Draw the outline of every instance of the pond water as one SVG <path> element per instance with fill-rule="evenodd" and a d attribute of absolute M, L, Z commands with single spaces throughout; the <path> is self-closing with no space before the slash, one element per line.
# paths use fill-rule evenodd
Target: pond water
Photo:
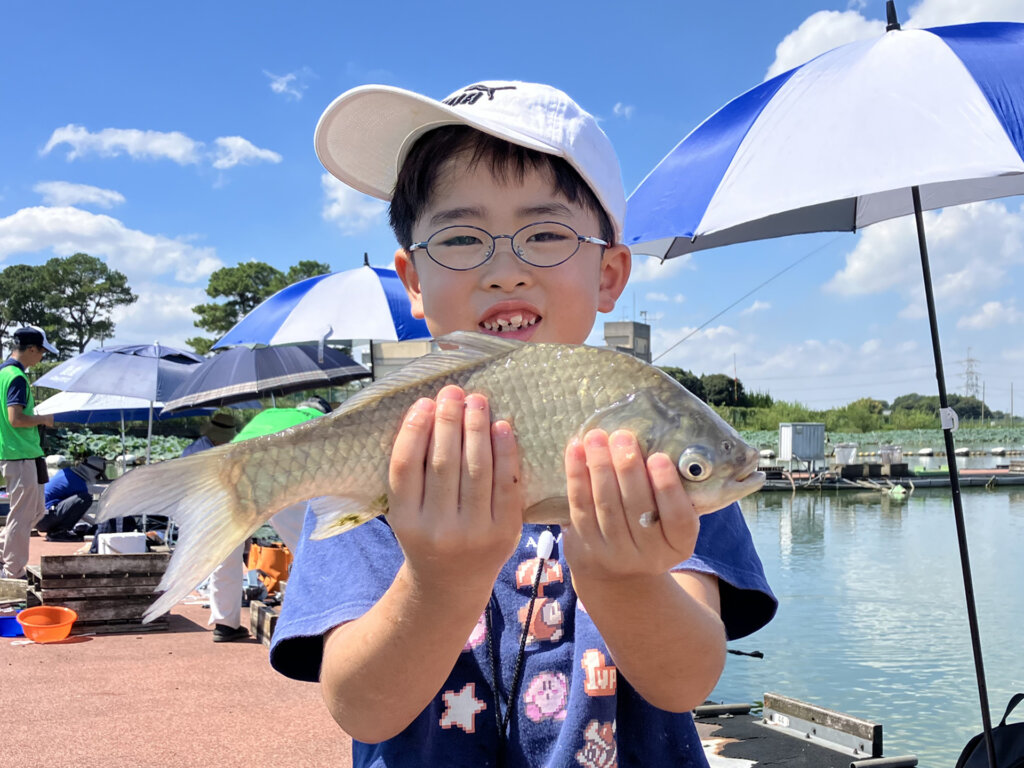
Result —
<path fill-rule="evenodd" d="M 917 490 L 901 504 L 875 492 L 846 491 L 827 493 L 758 493 L 740 502 L 781 607 L 774 621 L 754 635 L 729 643 L 730 649 L 764 652 L 764 659 L 729 655 L 725 672 L 711 698 L 716 701 L 759 701 L 766 691 L 783 694 L 883 724 L 885 755 L 916 753 L 922 766 L 952 766 L 966 742 L 982 728 L 951 497 L 948 489 Z M 999 720 L 1011 694 L 1024 690 L 1024 654 L 1021 650 L 1021 631 L 1024 627 L 1024 487 L 992 490 L 965 488 L 962 493 L 993 726 Z"/>

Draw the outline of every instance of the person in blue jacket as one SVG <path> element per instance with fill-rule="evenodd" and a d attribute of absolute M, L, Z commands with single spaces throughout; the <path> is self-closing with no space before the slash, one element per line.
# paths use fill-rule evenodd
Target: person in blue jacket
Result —
<path fill-rule="evenodd" d="M 106 460 L 103 456 L 91 455 L 73 467 L 61 469 L 53 475 L 44 487 L 44 502 L 47 514 L 36 524 L 36 529 L 41 533 L 46 533 L 46 541 L 82 541 L 84 537 L 82 533 L 76 531 L 76 526 L 88 512 L 93 502 L 93 492 L 100 480 L 104 478 L 106 469 Z"/>

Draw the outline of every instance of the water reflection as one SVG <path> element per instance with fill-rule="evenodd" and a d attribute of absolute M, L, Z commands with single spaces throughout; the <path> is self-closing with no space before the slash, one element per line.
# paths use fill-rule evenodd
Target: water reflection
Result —
<path fill-rule="evenodd" d="M 781 605 L 776 621 L 753 636 L 732 643 L 733 648 L 764 651 L 765 660 L 731 656 L 714 698 L 718 700 L 755 700 L 766 691 L 776 691 L 883 723 L 888 754 L 915 752 L 923 765 L 951 765 L 965 742 L 981 727 L 951 499 L 948 489 L 918 490 L 902 503 L 876 492 L 759 493 L 740 502 Z M 1011 693 L 1024 688 L 1024 663 L 1016 646 L 1024 611 L 1020 554 L 1024 549 L 1024 490 L 967 488 L 963 498 L 991 705 L 997 719 Z"/>

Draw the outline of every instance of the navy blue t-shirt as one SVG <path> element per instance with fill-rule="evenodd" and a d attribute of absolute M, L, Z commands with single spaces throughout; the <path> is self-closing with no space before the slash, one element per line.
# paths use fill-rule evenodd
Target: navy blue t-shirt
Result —
<path fill-rule="evenodd" d="M 91 498 L 88 485 L 84 479 L 77 474 L 70 468 L 66 468 L 59 471 L 45 484 L 44 491 L 45 506 L 48 508 L 73 495 L 78 495 Z"/>
<path fill-rule="evenodd" d="M 502 703 L 504 714 L 536 567 L 537 538 L 546 527 L 557 539 L 551 558 L 545 562 L 540 592 L 531 619 L 518 699 L 511 721 L 505 764 L 510 767 L 598 768 L 707 766 L 691 715 L 671 713 L 651 706 L 617 672 L 602 638 L 573 590 L 562 551 L 559 526 L 526 525 L 518 548 L 498 576 L 489 607 Z M 380 517 L 346 533 L 323 540 L 308 539 L 316 518 L 307 513 L 306 527 L 289 576 L 286 598 L 273 637 L 271 664 L 281 673 L 300 680 L 318 681 L 326 631 L 364 614 L 387 591 L 404 558 L 389 525 Z M 485 610 L 443 688 L 410 726 L 392 739 L 374 745 L 353 741 L 353 768 L 437 765 L 472 768 L 497 765 L 497 726 Z M 769 622 L 777 607 L 738 504 L 701 518 L 701 528 L 694 556 L 678 568 L 713 574 L 719 577 L 723 618 L 729 638 L 743 637 Z"/>
<path fill-rule="evenodd" d="M 28 395 L 27 380 L 23 377 L 19 376 L 15 376 L 9 385 L 6 394 L 5 405 L 26 407 L 28 403 Z M 25 371 L 24 367 L 19 361 L 9 358 L 0 364 L 0 368 L 13 365 Z"/>

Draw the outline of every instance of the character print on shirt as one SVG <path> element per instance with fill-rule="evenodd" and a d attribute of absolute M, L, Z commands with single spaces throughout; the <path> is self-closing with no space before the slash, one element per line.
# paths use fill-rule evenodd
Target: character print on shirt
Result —
<path fill-rule="evenodd" d="M 476 625 L 470 635 L 462 650 L 464 652 L 471 651 L 482 643 L 486 638 L 486 610 L 479 617 Z"/>
<path fill-rule="evenodd" d="M 615 737 L 616 727 L 615 721 L 608 723 L 600 723 L 596 720 L 591 720 L 584 733 L 584 745 L 575 755 L 577 763 L 584 768 L 617 768 L 617 745 Z"/>
<path fill-rule="evenodd" d="M 540 641 L 557 642 L 563 637 L 563 613 L 560 605 L 553 599 L 544 597 L 545 585 L 563 582 L 563 571 L 560 563 L 556 561 L 542 561 L 538 558 L 531 558 L 521 563 L 516 570 L 516 588 L 531 590 L 536 576 L 538 567 L 542 568 L 540 581 L 538 587 L 538 595 L 527 631 L 526 643 L 530 645 Z M 526 624 L 529 602 L 519 610 L 518 617 L 521 626 Z"/>
<path fill-rule="evenodd" d="M 588 649 L 582 655 L 581 665 L 585 673 L 584 682 L 584 689 L 588 696 L 607 696 L 616 694 L 617 670 L 615 666 L 607 663 L 604 653 L 597 649 Z"/>
<path fill-rule="evenodd" d="M 445 709 L 439 722 L 441 728 L 446 729 L 456 726 L 465 732 L 471 734 L 475 732 L 475 716 L 487 708 L 487 704 L 475 697 L 475 683 L 468 683 L 457 693 L 452 690 L 443 692 L 442 697 L 445 703 Z"/>
<path fill-rule="evenodd" d="M 545 671 L 534 677 L 524 693 L 525 711 L 526 716 L 534 723 L 538 723 L 548 720 L 560 721 L 565 720 L 568 695 L 568 679 L 562 672 Z"/>

